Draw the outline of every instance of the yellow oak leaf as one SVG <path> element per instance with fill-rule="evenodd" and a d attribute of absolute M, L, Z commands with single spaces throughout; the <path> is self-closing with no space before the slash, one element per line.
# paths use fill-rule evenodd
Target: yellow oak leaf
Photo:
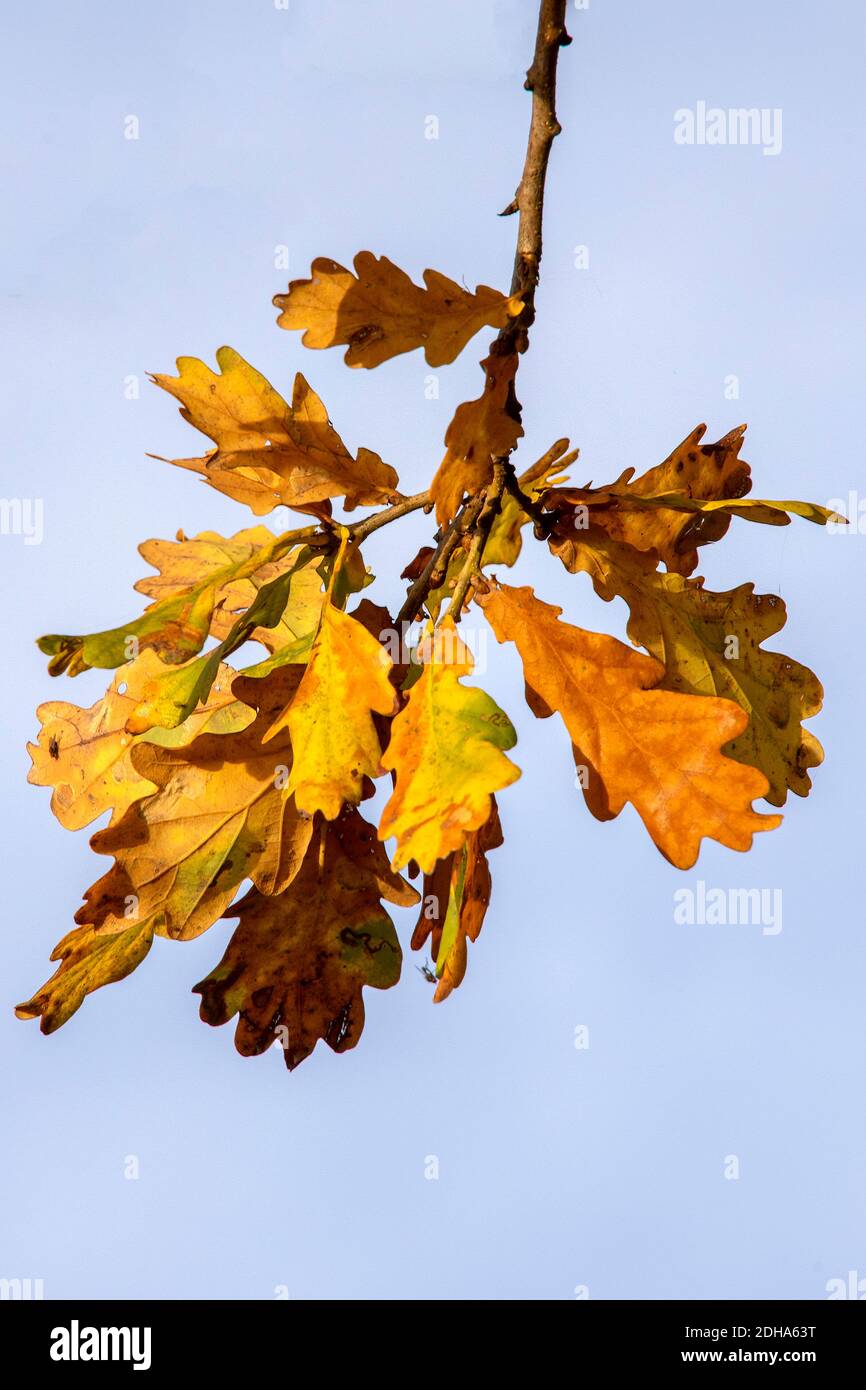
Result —
<path fill-rule="evenodd" d="M 728 757 L 755 767 L 767 776 L 770 786 L 765 798 L 773 805 L 783 806 L 789 789 L 804 797 L 812 786 L 807 770 L 823 762 L 822 745 L 800 722 L 820 712 L 824 692 L 814 672 L 780 652 L 766 651 L 760 644 L 784 627 L 787 608 L 777 595 L 756 595 L 751 582 L 719 594 L 704 589 L 703 580 L 657 571 L 654 553 L 644 554 L 613 541 L 601 528 L 592 527 L 563 538 L 552 538 L 551 547 L 572 572 L 586 571 L 602 599 L 623 598 L 631 609 L 627 635 L 666 666 L 661 687 L 695 695 L 717 695 L 735 701 L 749 715 L 749 724 L 724 750 Z"/>
<path fill-rule="evenodd" d="M 406 908 L 419 900 L 415 890 L 391 870 L 374 830 L 354 808 L 347 808 L 336 820 L 322 824 L 296 877 L 285 891 L 269 898 L 253 889 L 228 915 L 240 920 L 220 963 L 193 991 L 201 995 L 200 1016 L 211 1025 L 224 1024 L 237 1014 L 236 1048 L 243 1056 L 259 1055 L 276 1041 L 283 1046 L 286 1065 L 292 1070 L 311 1053 L 320 1038 L 338 1053 L 355 1046 L 364 1026 L 363 986 L 385 989 L 396 983 L 401 973 L 401 951 L 394 927 L 380 899 Z"/>
<path fill-rule="evenodd" d="M 215 356 L 221 372 L 216 374 L 199 358 L 178 358 L 178 377 L 155 374 L 151 380 L 181 401 L 181 415 L 215 442 L 217 448 L 194 469 L 211 482 L 215 469 L 224 481 L 226 472 L 239 470 L 247 496 L 253 484 L 257 514 L 262 514 L 269 494 L 274 493 L 275 503 L 322 515 L 322 503 L 341 496 L 347 509 L 395 500 L 398 480 L 396 472 L 371 451 L 362 448 L 354 459 L 332 425 L 322 402 L 300 373 L 295 376 L 291 408 L 270 383 L 234 350 L 223 346 Z M 196 460 L 177 460 L 181 467 L 192 467 Z"/>
<path fill-rule="evenodd" d="M 293 765 L 288 790 L 293 793 L 298 809 L 311 815 L 319 810 L 329 821 L 338 816 L 345 802 L 360 802 L 364 778 L 380 776 L 381 746 L 373 715 L 391 715 L 396 705 L 396 691 L 388 679 L 393 663 L 379 641 L 359 622 L 330 603 L 323 607 L 321 621 L 304 675 L 291 702 L 283 709 L 266 732 L 266 741 L 288 729 L 293 749 Z"/>
<path fill-rule="evenodd" d="M 27 745 L 33 762 L 28 779 L 32 784 L 53 787 L 51 809 L 65 829 L 81 829 L 110 808 L 113 822 L 121 818 L 130 805 L 157 788 L 134 768 L 130 755 L 137 739 L 126 731 L 127 721 L 135 710 L 149 681 L 164 668 L 154 653 L 147 650 L 117 673 L 106 694 L 87 710 L 63 701 L 43 703 L 36 712 L 42 726 L 36 744 Z M 234 672 L 222 665 L 206 702 L 177 732 L 177 743 L 189 742 L 202 732 L 225 733 L 241 729 L 253 721 L 253 711 L 233 696 L 230 685 Z"/>
<path fill-rule="evenodd" d="M 584 797 L 591 812 L 600 820 L 614 818 L 629 801 L 636 809 L 658 848 L 677 868 L 690 868 L 696 861 L 702 837 L 710 837 L 735 850 L 748 850 L 754 833 L 776 827 L 782 817 L 759 814 L 750 809 L 753 799 L 767 795 L 768 780 L 761 772 L 722 756 L 721 747 L 744 732 L 749 716 L 733 702 L 709 696 L 698 698 L 659 688 L 665 673 L 663 665 L 606 635 L 591 633 L 558 620 L 561 610 L 538 599 L 531 589 L 501 586 L 479 599 L 499 641 L 514 641 L 522 660 L 530 707 L 539 718 L 558 710 L 568 731 L 579 771 L 585 776 Z"/>
<path fill-rule="evenodd" d="M 462 983 L 467 968 L 468 942 L 477 940 L 490 901 L 492 882 L 486 854 L 502 845 L 503 839 L 496 801 L 493 797 L 491 815 L 482 827 L 468 835 L 462 848 L 436 863 L 432 872 L 424 876 L 421 912 L 411 941 L 412 949 L 422 950 L 429 938 L 438 981 L 433 998 L 435 1003 L 441 1002 Z"/>
<path fill-rule="evenodd" d="M 318 258 L 312 262 L 310 278 L 291 281 L 286 294 L 276 295 L 273 302 L 281 311 L 276 323 L 284 329 L 304 329 L 303 346 L 318 349 L 348 344 L 344 360 L 349 366 L 372 368 L 397 355 L 423 346 L 428 364 L 434 367 L 453 362 L 471 338 L 485 325 L 499 329 L 522 310 L 522 301 L 514 295 L 510 298 L 486 286 L 479 286 L 474 294 L 433 269 L 424 271 L 424 289 L 417 287 L 405 273 L 386 258 L 362 250 L 354 259 L 355 274 L 329 258 Z"/>
<path fill-rule="evenodd" d="M 15 1012 L 19 1019 L 40 1018 L 40 1030 L 47 1035 L 56 1031 L 77 1011 L 88 994 L 105 985 L 123 979 L 135 969 L 149 952 L 153 938 L 153 925 L 149 922 L 139 922 L 115 932 L 101 933 L 90 926 L 80 927 L 67 934 L 54 949 L 50 958 L 61 962 L 54 974 L 28 1001 L 17 1006 Z"/>
<path fill-rule="evenodd" d="M 481 365 L 485 373 L 485 386 L 481 396 L 458 407 L 445 435 L 446 453 L 429 489 L 436 505 L 436 517 L 440 525 L 447 525 L 458 511 L 465 493 L 476 494 L 484 489 L 492 477 L 493 459 L 510 453 L 523 433 L 520 421 L 520 407 L 514 392 L 514 379 L 518 364 L 517 353 L 502 355 L 490 354 Z"/>
<path fill-rule="evenodd" d="M 414 860 L 426 874 L 432 871 L 436 861 L 463 847 L 468 834 L 482 826 L 491 814 L 493 793 L 516 781 L 521 772 L 504 754 L 516 744 L 516 734 L 506 715 L 482 689 L 461 686 L 460 679 L 472 672 L 473 657 L 460 638 L 453 620 L 447 617 L 420 644 L 417 656 L 423 663 L 421 674 L 410 690 L 406 706 L 393 720 L 390 741 L 381 764 L 396 775 L 396 786 L 382 814 L 378 837 L 383 840 L 396 835 L 395 869 Z"/>
<path fill-rule="evenodd" d="M 159 790 L 132 805 L 120 821 L 92 836 L 91 845 L 98 853 L 115 855 L 114 867 L 88 891 L 75 921 L 110 931 L 120 930 L 131 919 L 152 921 L 158 934 L 188 940 L 206 930 L 226 909 L 242 882 L 249 877 L 263 893 L 281 892 L 299 869 L 311 836 L 312 820 L 300 813 L 287 789 L 292 750 L 286 734 L 263 746 L 261 737 L 296 690 L 303 667 L 283 667 L 260 681 L 237 676 L 232 685 L 235 696 L 258 711 L 254 722 L 238 733 L 200 735 L 186 748 L 160 747 L 147 742 L 138 743 L 130 755 L 136 771 Z"/>

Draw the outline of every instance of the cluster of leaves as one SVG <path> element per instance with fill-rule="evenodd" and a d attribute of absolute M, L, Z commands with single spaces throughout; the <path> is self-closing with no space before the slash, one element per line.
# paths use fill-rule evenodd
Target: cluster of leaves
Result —
<path fill-rule="evenodd" d="M 800 502 L 752 501 L 740 429 L 708 445 L 699 426 L 663 463 L 636 477 L 632 468 L 606 487 L 569 487 L 565 471 L 577 456 L 562 439 L 518 478 L 510 457 L 522 432 L 515 389 L 523 300 L 481 286 L 474 294 L 430 270 L 421 289 L 386 259 L 361 252 L 352 272 L 324 258 L 277 300 L 282 328 L 302 330 L 309 349 L 344 345 L 349 366 L 370 368 L 420 347 L 433 368 L 450 363 L 481 328 L 495 328 L 479 398 L 457 407 L 430 492 L 404 499 L 394 470 L 367 448 L 351 454 L 304 376 L 296 375 L 290 404 L 234 350 L 220 348 L 217 374 L 197 359 L 179 358 L 177 377 L 153 377 L 215 446 L 202 457 L 172 461 L 260 516 L 285 505 L 312 518 L 308 527 L 278 535 L 258 524 L 227 538 L 209 532 L 140 546 L 155 573 L 135 585 L 150 601 L 142 616 L 108 631 L 40 638 L 52 674 L 117 669 L 106 695 L 88 710 L 62 701 L 42 705 L 30 781 L 53 788 L 52 809 L 63 826 L 76 830 L 111 812 L 90 843 L 114 863 L 86 893 L 73 930 L 55 947 L 56 972 L 17 1012 L 53 1032 L 99 987 L 125 977 L 145 959 L 155 936 L 192 940 L 224 915 L 238 920 L 223 957 L 197 988 L 203 1020 L 218 1025 L 237 1016 L 236 1048 L 257 1055 L 278 1039 L 292 1068 L 323 1038 L 336 1052 L 354 1046 L 364 1025 L 363 985 L 386 989 L 399 978 L 402 951 L 384 903 L 422 907 L 411 945 L 432 955 L 439 1001 L 461 983 L 491 895 L 489 853 L 503 842 L 495 796 L 518 778 L 512 723 L 487 693 L 468 683 L 474 662 L 457 626 L 471 602 L 522 658 L 528 705 L 537 717 L 561 716 L 591 814 L 607 820 L 632 803 L 660 851 L 680 869 L 694 864 L 703 836 L 740 851 L 781 817 L 752 810 L 756 797 L 781 807 L 789 790 L 805 796 L 822 749 L 801 723 L 820 709 L 822 690 L 813 672 L 761 644 L 785 624 L 784 604 L 748 585 L 713 594 L 694 576 L 699 547 L 720 540 L 734 518 L 781 526 L 794 514 L 822 524 L 834 514 Z M 568 624 L 530 589 L 501 583 L 493 571 L 516 564 L 528 527 L 571 572 L 586 572 L 601 599 L 625 599 L 633 645 Z M 361 594 L 371 581 L 360 547 L 371 531 L 420 507 L 436 511 L 437 535 L 407 566 L 408 600 L 395 618 Z M 377 828 L 361 812 L 377 778 L 391 774 L 391 790 Z M 228 659 L 250 641 L 265 649 L 265 657 L 239 671 Z M 332 517 L 335 498 L 346 508 L 383 508 L 349 525 Z M 402 641 L 406 624 L 420 618 L 419 641 L 407 656 Z M 423 876 L 420 894 L 400 873 Z"/>

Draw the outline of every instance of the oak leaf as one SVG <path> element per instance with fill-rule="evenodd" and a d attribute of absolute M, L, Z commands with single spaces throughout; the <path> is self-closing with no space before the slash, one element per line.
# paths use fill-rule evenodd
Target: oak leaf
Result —
<path fill-rule="evenodd" d="M 492 478 L 493 458 L 509 454 L 524 433 L 520 422 L 520 407 L 514 393 L 514 379 L 518 364 L 517 353 L 500 355 L 491 354 L 480 364 L 485 373 L 485 384 L 481 397 L 459 405 L 445 435 L 446 452 L 429 490 L 436 504 L 436 516 L 440 526 L 448 524 L 457 513 L 465 493 L 472 495 L 482 492 Z"/>
<path fill-rule="evenodd" d="M 293 747 L 293 763 L 288 790 L 294 794 L 298 809 L 311 815 L 320 810 L 329 821 L 338 816 L 345 802 L 359 803 L 364 779 L 381 775 L 381 747 L 373 715 L 391 715 L 396 705 L 396 691 L 388 679 L 393 664 L 381 643 L 359 622 L 330 603 L 324 606 L 307 667 L 295 695 L 264 735 L 268 741 L 287 728 Z"/>
<path fill-rule="evenodd" d="M 50 958 L 61 962 L 54 974 L 28 1001 L 17 1006 L 15 1012 L 19 1020 L 40 1017 L 40 1030 L 47 1035 L 56 1031 L 78 1010 L 88 994 L 105 985 L 119 981 L 135 970 L 149 952 L 154 934 L 152 922 L 143 921 L 110 933 L 102 933 L 90 926 L 79 927 L 66 935 L 54 949 Z"/>
<path fill-rule="evenodd" d="M 714 444 L 702 444 L 707 427 L 703 424 L 696 427 L 664 462 L 625 484 L 625 473 L 620 481 L 623 491 L 636 498 L 672 493 L 705 500 L 742 498 L 751 488 L 750 466 L 739 457 L 746 426 L 736 427 Z M 697 547 L 721 539 L 730 525 L 730 516 L 724 514 L 708 517 L 690 516 L 686 513 L 668 510 L 641 511 L 620 509 L 613 505 L 592 516 L 614 539 L 623 541 L 640 550 L 655 550 L 669 569 L 685 575 L 692 573 L 698 562 Z M 552 507 L 585 505 L 585 497 L 569 496 L 570 488 L 564 495 L 557 489 L 542 498 L 543 506 Z M 625 470 L 631 480 L 633 470 Z"/>
<path fill-rule="evenodd" d="M 221 915 L 246 877 L 267 894 L 283 891 L 298 870 L 310 840 L 312 821 L 298 810 L 286 787 L 291 767 L 291 746 L 286 734 L 263 746 L 261 737 L 296 690 L 303 667 L 284 667 L 260 681 L 237 676 L 232 687 L 236 697 L 257 710 L 255 721 L 239 733 L 199 735 L 187 748 L 165 748 L 141 741 L 130 754 L 135 770 L 159 790 L 133 804 L 120 821 L 93 836 L 90 844 L 98 853 L 115 855 L 115 865 L 87 893 L 75 921 L 110 931 L 120 930 L 133 910 L 140 921 L 152 921 L 158 934 L 188 940 L 206 930 Z"/>
<path fill-rule="evenodd" d="M 391 501 L 396 496 L 397 474 L 374 453 L 362 448 L 354 459 L 332 425 L 322 402 L 299 372 L 295 378 L 291 408 L 270 383 L 234 350 L 223 346 L 215 354 L 221 373 L 214 373 L 202 360 L 186 357 L 177 359 L 178 377 L 155 374 L 151 380 L 181 401 L 181 415 L 215 442 L 216 450 L 195 469 L 210 481 L 214 467 L 220 472 L 240 470 L 246 486 L 251 480 L 260 482 L 255 501 L 263 511 L 268 492 L 274 492 L 278 504 L 322 515 L 322 504 L 341 496 L 347 509 Z M 179 460 L 180 466 L 189 467 L 196 461 Z"/>
<path fill-rule="evenodd" d="M 477 940 L 491 896 L 492 882 L 486 854 L 502 845 L 503 839 L 496 801 L 493 796 L 491 814 L 483 826 L 468 835 L 463 847 L 436 863 L 431 873 L 425 874 L 422 893 L 422 909 L 411 941 L 412 949 L 421 950 L 430 938 L 432 959 L 436 964 L 437 985 L 433 1002 L 441 1002 L 462 983 L 467 968 L 468 942 Z"/>
<path fill-rule="evenodd" d="M 132 803 L 157 789 L 134 768 L 130 755 L 136 741 L 126 728 L 150 681 L 164 668 L 152 652 L 147 651 L 117 673 L 106 694 L 87 710 L 66 702 L 46 702 L 36 710 L 42 725 L 36 744 L 27 745 L 33 764 L 27 780 L 33 784 L 53 787 L 51 807 L 60 824 L 71 830 L 83 828 L 110 808 L 113 822 L 119 820 Z M 220 669 L 208 699 L 177 732 L 177 743 L 189 742 L 200 733 L 225 733 L 239 730 L 253 721 L 254 712 L 231 693 L 230 683 L 234 674 L 226 665 Z"/>
<path fill-rule="evenodd" d="M 413 859 L 425 873 L 431 872 L 437 860 L 462 847 L 468 834 L 482 826 L 491 814 L 493 793 L 516 781 L 521 772 L 504 754 L 516 744 L 516 734 L 506 715 L 483 690 L 462 686 L 461 679 L 472 672 L 473 657 L 460 638 L 452 618 L 448 617 L 421 642 L 417 655 L 424 667 L 409 693 L 405 708 L 393 720 L 390 741 L 381 764 L 396 775 L 396 786 L 382 813 L 379 838 L 398 837 L 393 867 L 399 868 Z"/>
<path fill-rule="evenodd" d="M 453 362 L 471 338 L 485 325 L 499 329 L 522 310 L 522 301 L 516 296 L 508 297 L 486 286 L 479 286 L 473 294 L 437 271 L 424 271 L 424 288 L 417 287 L 404 272 L 387 259 L 362 250 L 354 259 L 355 274 L 329 258 L 318 258 L 312 262 L 310 278 L 291 281 L 287 293 L 275 296 L 273 303 L 281 312 L 276 322 L 284 329 L 304 329 L 303 346 L 319 349 L 348 344 L 344 360 L 349 366 L 372 368 L 397 355 L 423 347 L 428 365 L 435 367 Z"/>
<path fill-rule="evenodd" d="M 804 797 L 812 785 L 807 771 L 823 761 L 822 745 L 800 722 L 820 712 L 824 692 L 814 672 L 780 652 L 766 651 L 760 644 L 784 627 L 787 608 L 777 595 L 757 595 L 751 582 L 720 594 L 704 589 L 703 580 L 657 571 L 655 555 L 641 553 L 613 541 L 601 528 L 591 527 L 587 531 L 551 540 L 551 548 L 572 571 L 586 570 L 601 598 L 623 597 L 630 609 L 628 636 L 666 666 L 661 687 L 695 695 L 717 695 L 735 701 L 749 716 L 749 724 L 724 750 L 729 757 L 757 768 L 770 780 L 766 798 L 772 805 L 783 806 L 788 789 Z"/>
<path fill-rule="evenodd" d="M 258 1055 L 280 1039 L 287 1066 L 292 1070 L 311 1053 L 320 1038 L 337 1053 L 356 1046 L 364 1024 L 363 985 L 381 989 L 395 985 L 401 973 L 401 951 L 394 927 L 380 899 L 406 908 L 419 900 L 415 890 L 391 870 L 373 829 L 354 808 L 347 808 L 338 819 L 321 826 L 296 877 L 285 891 L 270 897 L 253 890 L 228 914 L 240 921 L 218 966 L 193 990 L 201 995 L 200 1016 L 211 1025 L 220 1025 L 239 1015 L 234 1044 L 243 1056 Z"/>
<path fill-rule="evenodd" d="M 572 740 L 576 765 L 589 775 L 583 794 L 590 811 L 601 821 L 617 816 L 628 801 L 633 804 L 660 851 L 678 868 L 690 868 L 696 860 L 702 838 L 708 836 L 733 849 L 748 850 L 755 832 L 774 828 L 782 818 L 753 812 L 750 802 L 766 794 L 769 785 L 764 774 L 721 755 L 720 747 L 744 732 L 749 716 L 733 702 L 710 696 L 698 698 L 658 688 L 665 668 L 651 657 L 635 652 L 613 638 L 559 622 L 560 609 L 538 600 L 531 589 L 501 586 L 479 599 L 499 641 L 513 640 L 522 659 L 529 706 L 541 718 L 558 710 Z"/>

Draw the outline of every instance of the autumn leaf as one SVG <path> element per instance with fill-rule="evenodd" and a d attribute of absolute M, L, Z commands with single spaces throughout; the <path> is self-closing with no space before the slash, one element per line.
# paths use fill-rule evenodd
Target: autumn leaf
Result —
<path fill-rule="evenodd" d="M 823 761 L 822 745 L 800 722 L 820 712 L 823 693 L 819 680 L 808 668 L 781 653 L 766 650 L 760 645 L 784 626 L 787 612 L 783 600 L 775 595 L 756 595 L 751 583 L 718 594 L 704 589 L 702 580 L 656 571 L 656 557 L 615 543 L 602 529 L 592 527 L 564 541 L 551 539 L 551 548 L 572 571 L 586 570 L 601 598 L 623 597 L 630 609 L 628 635 L 635 644 L 643 646 L 667 668 L 660 687 L 695 695 L 716 695 L 735 701 L 749 715 L 748 727 L 723 749 L 729 757 L 759 769 L 770 781 L 766 799 L 776 807 L 784 804 L 788 789 L 804 797 L 812 785 L 807 771 Z"/>
<path fill-rule="evenodd" d="M 286 294 L 277 295 L 273 302 L 281 311 L 276 323 L 284 329 L 304 329 L 303 346 L 318 349 L 348 344 L 344 360 L 349 366 L 372 368 L 397 355 L 423 347 L 428 365 L 435 367 L 453 362 L 471 338 L 485 325 L 499 329 L 522 310 L 522 301 L 481 285 L 473 294 L 437 271 L 424 271 L 424 290 L 414 284 L 406 274 L 386 258 L 362 250 L 354 259 L 355 274 L 328 258 L 317 258 L 311 265 L 311 278 L 292 281 Z"/>
<path fill-rule="evenodd" d="M 305 673 L 292 700 L 267 730 L 266 741 L 287 729 L 291 738 L 294 758 L 289 786 L 299 809 L 311 815 L 320 810 L 328 821 L 338 816 L 345 802 L 359 803 L 364 778 L 380 776 L 381 745 L 372 715 L 390 715 L 395 708 L 396 693 L 388 678 L 393 665 L 383 646 L 361 623 L 328 602 L 324 608 Z"/>
<path fill-rule="evenodd" d="M 396 984 L 401 972 L 401 951 L 394 927 L 380 899 L 406 908 L 419 900 L 416 891 L 391 870 L 373 829 L 354 808 L 348 808 L 336 819 L 321 826 L 295 879 L 284 892 L 268 897 L 253 889 L 228 915 L 240 921 L 218 966 L 193 990 L 201 995 L 200 1015 L 208 1024 L 221 1025 L 238 1015 L 235 1044 L 242 1056 L 258 1055 L 280 1039 L 289 1070 L 300 1064 L 322 1038 L 336 1053 L 356 1046 L 364 1024 L 363 986 L 384 989 Z"/>
<path fill-rule="evenodd" d="M 141 689 L 139 702 L 127 719 L 127 731 L 138 734 L 154 728 L 172 729 L 183 723 L 206 700 L 222 665 L 231 654 L 258 633 L 271 629 L 276 632 L 285 614 L 296 576 L 310 566 L 311 555 L 307 550 L 297 551 L 292 566 L 256 591 L 250 607 L 234 621 L 223 641 L 205 655 L 180 667 L 164 666 L 151 672 L 150 678 Z M 268 660 L 246 670 L 245 675 L 263 676 L 279 666 L 307 661 L 313 638 L 313 630 L 285 645 L 275 642 L 276 650 Z"/>
<path fill-rule="evenodd" d="M 492 882 L 486 855 L 504 842 L 494 796 L 490 815 L 483 826 L 468 835 L 462 848 L 436 863 L 431 873 L 425 874 L 422 895 L 422 909 L 411 941 L 412 949 L 422 950 L 430 937 L 432 958 L 436 965 L 438 981 L 433 1002 L 441 1002 L 462 983 L 467 968 L 468 942 L 477 940 L 490 901 Z"/>
<path fill-rule="evenodd" d="M 185 748 L 164 748 L 142 741 L 130 754 L 136 772 L 159 789 L 151 796 L 135 802 L 118 822 L 93 836 L 91 843 L 97 853 L 115 855 L 115 865 L 89 890 L 75 921 L 115 932 L 134 910 L 138 920 L 152 920 L 159 935 L 189 940 L 207 929 L 223 912 L 246 877 L 265 893 L 281 892 L 297 873 L 310 840 L 312 821 L 300 814 L 286 787 L 291 766 L 291 746 L 285 734 L 263 747 L 262 736 L 297 688 L 303 667 L 283 667 L 262 681 L 236 677 L 232 687 L 235 696 L 258 711 L 252 725 L 234 734 L 201 734 Z"/>
<path fill-rule="evenodd" d="M 221 494 L 250 508 L 256 516 L 266 515 L 283 504 L 283 482 L 279 475 L 263 465 L 225 467 L 216 452 L 200 457 L 170 459 L 153 453 L 147 456 L 193 473 Z M 312 504 L 306 510 L 319 517 L 328 517 L 331 512 L 330 502 Z"/>
<path fill-rule="evenodd" d="M 699 424 L 662 464 L 633 479 L 626 489 L 625 476 L 620 480 L 621 490 L 633 498 L 650 497 L 673 493 L 691 498 L 728 500 L 742 497 L 751 490 L 750 467 L 739 455 L 746 427 L 740 425 L 714 444 L 701 444 L 707 426 Z M 656 550 L 668 569 L 686 575 L 691 574 L 698 563 L 697 547 L 721 539 L 730 525 L 730 516 L 725 513 L 704 517 L 663 509 L 643 511 L 623 509 L 613 505 L 593 511 L 593 521 L 604 528 L 612 538 L 630 544 L 640 551 Z M 556 489 L 542 497 L 542 505 L 553 509 L 585 505 L 585 497 L 570 489 L 563 491 Z M 633 470 L 625 470 L 630 479 Z"/>
<path fill-rule="evenodd" d="M 437 860 L 462 847 L 468 834 L 485 823 L 491 814 L 493 793 L 516 781 L 521 772 L 504 754 L 516 744 L 516 735 L 506 715 L 483 690 L 463 686 L 460 679 L 473 671 L 472 655 L 460 639 L 452 619 L 446 617 L 417 649 L 423 672 L 410 690 L 406 706 L 393 721 L 390 741 L 381 765 L 396 774 L 396 786 L 383 812 L 378 833 L 381 840 L 397 836 L 397 848 L 393 861 L 396 869 L 414 859 L 424 872 L 431 872 Z"/>
<path fill-rule="evenodd" d="M 86 635 L 50 635 L 39 638 L 36 645 L 52 658 L 48 668 L 51 675 L 78 674 L 85 669 L 118 667 L 146 650 L 152 650 L 168 664 L 180 665 L 199 651 L 214 628 L 220 626 L 224 618 L 215 618 L 218 609 L 238 593 L 236 586 L 246 579 L 260 579 L 252 594 L 258 594 L 266 571 L 280 578 L 305 564 L 312 554 L 261 527 L 226 540 L 211 533 L 178 544 L 180 552 L 175 558 L 167 548 L 172 542 L 147 541 L 139 548 L 144 557 L 158 559 L 169 566 L 166 580 L 152 576 L 138 582 L 136 589 L 157 595 L 141 617 L 113 629 Z M 192 580 L 187 559 L 190 549 L 202 557 L 204 573 Z M 181 576 L 190 576 L 192 582 L 183 582 Z M 251 543 L 252 535 L 262 543 Z"/>
<path fill-rule="evenodd" d="M 750 802 L 766 794 L 769 785 L 764 774 L 722 756 L 720 747 L 744 732 L 749 716 L 730 701 L 708 696 L 698 698 L 658 688 L 665 668 L 651 657 L 635 652 L 613 638 L 559 622 L 560 609 L 538 600 L 531 589 L 501 586 L 479 599 L 499 641 L 513 640 L 522 658 L 529 706 L 540 718 L 558 710 L 572 740 L 576 765 L 588 773 L 583 795 L 591 812 L 601 821 L 617 816 L 628 801 L 634 806 L 660 851 L 678 868 L 691 868 L 705 835 L 737 851 L 750 848 L 753 834 L 779 825 L 781 817 L 754 813 Z"/>
<path fill-rule="evenodd" d="M 440 526 L 448 524 L 457 512 L 465 493 L 473 495 L 482 491 L 492 478 L 492 458 L 506 455 L 514 448 L 523 431 L 520 421 L 520 407 L 514 393 L 514 379 L 518 364 L 517 354 L 491 355 L 481 364 L 485 374 L 485 386 L 481 397 L 458 407 L 445 435 L 446 453 L 429 489 L 436 505 L 436 516 Z"/>
<path fill-rule="evenodd" d="M 331 424 L 325 406 L 300 373 L 296 375 L 291 407 L 261 374 L 231 348 L 221 347 L 215 356 L 221 373 L 215 373 L 197 358 L 178 358 L 178 377 L 156 374 L 150 379 L 181 401 L 181 416 L 214 441 L 217 449 L 204 460 L 177 460 L 185 468 L 200 463 L 197 469 L 209 482 L 217 469 L 223 484 L 219 490 L 227 491 L 226 471 L 239 470 L 244 499 L 249 501 L 252 486 L 257 514 L 263 514 L 269 493 L 277 499 L 272 503 L 322 515 L 322 503 L 341 496 L 347 509 L 394 500 L 398 481 L 396 472 L 371 451 L 362 448 L 354 459 Z"/>
<path fill-rule="evenodd" d="M 114 932 L 102 934 L 90 926 L 79 927 L 66 935 L 54 949 L 50 958 L 61 962 L 54 974 L 30 1000 L 17 1006 L 15 1012 L 19 1020 L 40 1017 L 41 1031 L 46 1034 L 56 1031 L 78 1010 L 88 994 L 105 985 L 123 979 L 135 969 L 149 952 L 153 938 L 153 925 L 145 920 Z"/>
<path fill-rule="evenodd" d="M 156 602 L 176 597 L 208 579 L 215 583 L 215 602 L 210 627 L 211 634 L 221 640 L 227 636 L 238 617 L 251 606 L 261 588 L 289 570 L 294 571 L 286 603 L 277 628 L 257 628 L 250 637 L 272 652 L 296 641 L 316 628 L 324 597 L 324 587 L 318 569 L 320 558 L 310 554 L 310 563 L 296 569 L 297 550 L 280 552 L 280 541 L 265 526 L 255 526 L 226 539 L 211 530 L 189 538 L 180 533 L 176 540 L 148 540 L 139 546 L 140 555 L 159 572 L 138 581 L 133 587 Z"/>
<path fill-rule="evenodd" d="M 60 823 L 69 830 L 81 829 L 109 809 L 117 822 L 133 802 L 155 791 L 155 786 L 137 772 L 130 757 L 136 741 L 126 730 L 148 684 L 162 668 L 154 653 L 147 651 L 117 674 L 105 695 L 87 710 L 66 702 L 47 702 L 36 710 L 42 726 L 36 744 L 27 744 L 33 763 L 28 779 L 32 784 L 54 788 L 50 807 Z M 190 742 L 200 733 L 225 733 L 238 731 L 253 721 L 253 711 L 234 696 L 229 685 L 235 673 L 223 665 L 206 702 L 178 731 L 178 743 Z"/>

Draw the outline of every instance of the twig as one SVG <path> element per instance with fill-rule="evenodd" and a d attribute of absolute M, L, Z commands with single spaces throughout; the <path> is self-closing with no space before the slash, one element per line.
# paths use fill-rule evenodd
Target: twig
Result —
<path fill-rule="evenodd" d="M 506 470 L 505 489 L 515 500 L 521 508 L 532 520 L 534 524 L 534 533 L 538 539 L 545 540 L 548 536 L 556 518 L 552 514 L 546 512 L 523 491 L 510 463 Z"/>
<path fill-rule="evenodd" d="M 360 542 L 379 528 L 412 512 L 423 508 L 428 509 L 433 505 L 429 490 L 402 499 L 388 508 L 352 524 L 347 528 L 356 542 Z"/>
<path fill-rule="evenodd" d="M 452 521 L 441 536 L 435 549 L 429 558 L 420 574 L 413 582 L 395 621 L 396 627 L 400 630 L 402 623 L 414 621 L 421 605 L 440 574 L 444 576 L 451 555 L 468 527 L 474 520 L 483 503 L 483 495 L 467 504 Z"/>
<path fill-rule="evenodd" d="M 517 241 L 511 288 L 512 295 L 519 294 L 524 302 L 524 309 L 501 330 L 494 349 L 498 352 L 525 351 L 528 344 L 528 331 L 535 318 L 534 300 L 542 253 L 542 226 L 545 180 L 552 142 L 561 131 L 555 108 L 558 49 L 572 42 L 565 28 L 566 0 L 541 0 L 534 56 L 524 85 L 532 94 L 532 112 L 527 150 L 522 176 L 514 198 L 519 214 Z"/>
<path fill-rule="evenodd" d="M 484 496 L 479 516 L 474 525 L 472 539 L 467 558 L 456 584 L 446 615 L 459 622 L 469 586 L 477 569 L 495 517 L 499 512 L 506 479 L 507 459 L 500 458 L 493 461 L 493 477 Z"/>

